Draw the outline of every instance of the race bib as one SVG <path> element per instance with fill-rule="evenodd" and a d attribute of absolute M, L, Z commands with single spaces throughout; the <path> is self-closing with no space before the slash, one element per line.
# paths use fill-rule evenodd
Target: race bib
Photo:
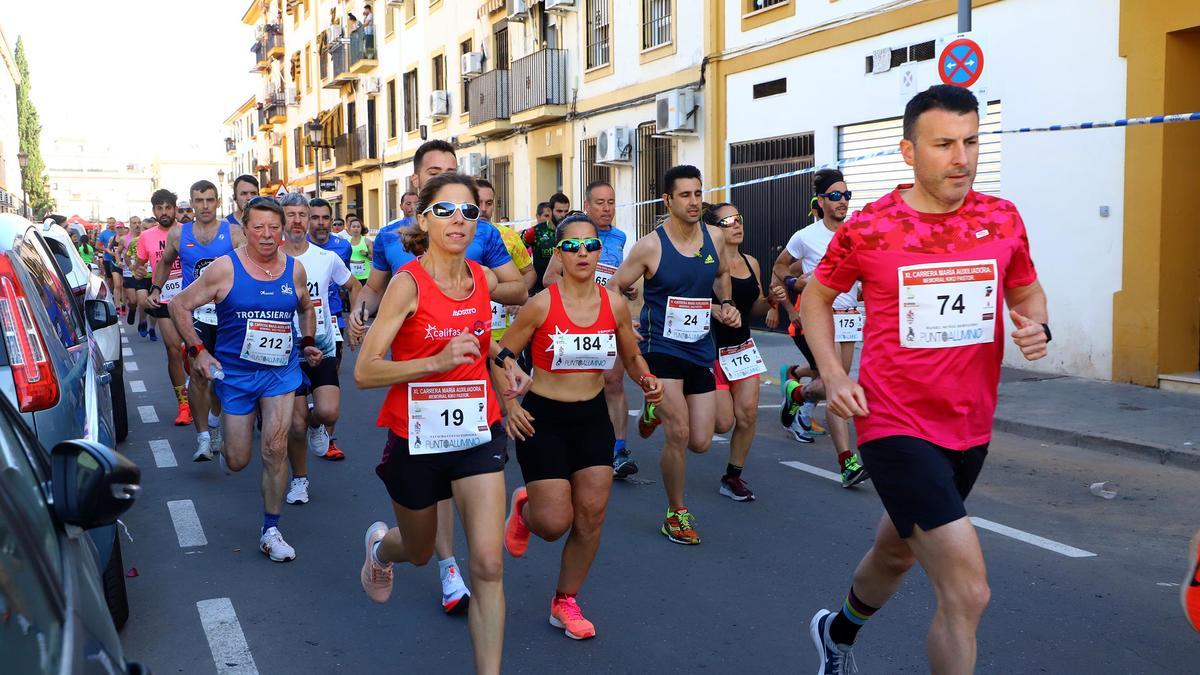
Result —
<path fill-rule="evenodd" d="M 766 368 L 760 353 L 752 338 L 739 345 L 720 348 L 718 352 L 718 359 L 720 367 L 729 381 L 739 380 L 766 372 Z"/>
<path fill-rule="evenodd" d="M 618 268 L 608 265 L 602 264 L 598 264 L 595 273 L 595 283 L 601 286 L 606 286 L 616 272 Z"/>
<path fill-rule="evenodd" d="M 899 267 L 899 301 L 901 313 L 898 336 L 901 346 L 907 348 L 941 348 L 990 343 L 994 341 L 998 288 L 997 262 L 993 259 L 947 263 L 934 263 Z"/>
<path fill-rule="evenodd" d="M 194 310 L 193 315 L 194 320 L 205 324 L 214 326 L 217 325 L 217 317 L 216 308 L 214 302 L 200 307 Z"/>
<path fill-rule="evenodd" d="M 834 322 L 834 332 L 835 342 L 841 343 L 850 342 L 861 342 L 863 338 L 863 332 L 865 316 L 856 309 L 854 310 L 834 310 L 833 318 Z"/>
<path fill-rule="evenodd" d="M 245 360 L 269 366 L 282 366 L 287 365 L 291 357 L 293 345 L 293 337 L 292 326 L 290 322 L 266 320 L 249 320 L 240 356 Z"/>
<path fill-rule="evenodd" d="M 468 449 L 490 442 L 492 438 L 487 421 L 486 380 L 435 383 L 413 382 L 408 384 L 408 428 L 409 454 L 414 455 L 445 453 Z"/>
<path fill-rule="evenodd" d="M 615 363 L 617 354 L 615 334 L 597 334 L 562 333 L 553 335 L 552 344 L 554 355 L 550 370 L 582 370 L 586 369 L 605 370 L 611 369 Z"/>
<path fill-rule="evenodd" d="M 664 323 L 664 337 L 683 342 L 697 342 L 705 338 L 709 334 L 711 311 L 711 301 L 706 298 L 689 298 L 670 296 L 667 300 Z"/>
<path fill-rule="evenodd" d="M 491 330 L 504 330 L 507 326 L 507 312 L 505 306 L 495 302 L 491 302 Z"/>
<path fill-rule="evenodd" d="M 173 269 L 170 273 L 168 278 L 161 287 L 159 297 L 159 303 L 163 305 L 168 304 L 171 299 L 182 291 L 183 287 L 182 275 L 181 271 Z"/>
<path fill-rule="evenodd" d="M 356 277 L 365 277 L 368 273 L 367 262 L 365 261 L 358 262 L 352 261 L 350 264 L 350 270 L 352 275 Z"/>

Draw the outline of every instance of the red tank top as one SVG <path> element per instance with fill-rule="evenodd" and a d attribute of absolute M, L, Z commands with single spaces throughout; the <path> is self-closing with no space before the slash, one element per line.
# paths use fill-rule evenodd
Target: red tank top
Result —
<path fill-rule="evenodd" d="M 417 284 L 418 300 L 416 311 L 402 325 L 392 343 L 392 360 L 410 360 L 430 357 L 439 353 L 451 339 L 468 330 L 478 337 L 481 358 L 471 363 L 458 366 L 448 372 L 431 374 L 422 378 L 419 382 L 445 382 L 482 380 L 486 382 L 487 420 L 489 425 L 500 422 L 501 414 L 488 369 L 488 350 L 491 340 L 490 317 L 490 299 L 483 267 L 472 261 L 466 261 L 472 275 L 474 287 L 467 299 L 455 300 L 444 294 L 435 281 L 421 265 L 419 259 L 414 259 L 400 268 L 397 273 L 407 272 Z M 409 382 L 391 385 L 379 415 L 376 425 L 388 428 L 398 436 L 408 438 Z"/>
<path fill-rule="evenodd" d="M 543 323 L 534 330 L 531 344 L 532 356 L 534 366 L 545 371 L 559 373 L 602 373 L 603 369 L 553 369 L 554 347 L 553 336 L 557 334 L 574 334 L 603 335 L 616 333 L 616 322 L 611 308 L 609 295 L 603 287 L 596 285 L 597 290 L 600 295 L 600 310 L 594 323 L 588 326 L 580 326 L 572 321 L 563 304 L 559 287 L 557 283 L 549 287 L 550 299 L 550 307 Z"/>

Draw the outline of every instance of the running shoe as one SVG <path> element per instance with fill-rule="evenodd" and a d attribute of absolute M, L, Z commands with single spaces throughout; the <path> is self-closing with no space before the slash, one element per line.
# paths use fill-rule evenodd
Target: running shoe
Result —
<path fill-rule="evenodd" d="M 151 326 L 148 331 L 148 337 L 151 342 L 157 342 L 158 338 L 155 329 Z"/>
<path fill-rule="evenodd" d="M 330 446 L 330 440 L 327 431 L 323 425 L 318 425 L 314 427 L 310 425 L 307 430 L 307 443 L 310 450 L 319 457 L 324 457 L 328 451 Z"/>
<path fill-rule="evenodd" d="M 869 476 L 858 455 L 854 453 L 842 463 L 841 472 L 842 488 L 850 488 L 868 479 Z"/>
<path fill-rule="evenodd" d="M 221 471 L 226 475 L 232 475 L 233 471 L 229 467 L 222 449 L 214 451 Z"/>
<path fill-rule="evenodd" d="M 644 407 L 641 415 L 638 421 L 638 429 L 639 435 L 643 438 L 649 438 L 657 427 L 661 422 L 655 415 L 656 405 L 647 403 Z"/>
<path fill-rule="evenodd" d="M 787 429 L 788 432 L 796 442 L 807 444 L 813 443 L 815 439 L 810 434 L 803 426 L 797 418 Z"/>
<path fill-rule="evenodd" d="M 124 305 L 122 305 L 117 308 L 117 312 L 118 316 L 126 316 L 127 312 L 127 307 Z"/>
<path fill-rule="evenodd" d="M 340 461 L 345 459 L 345 452 L 337 446 L 335 439 L 330 438 L 329 447 L 325 454 L 321 456 L 324 459 L 331 461 Z"/>
<path fill-rule="evenodd" d="M 205 462 L 213 460 L 213 456 L 212 445 L 210 436 L 197 436 L 197 448 L 192 457 L 192 462 Z"/>
<path fill-rule="evenodd" d="M 1181 600 L 1185 614 L 1194 630 L 1200 631 L 1200 558 L 1200 530 L 1191 540 L 1189 551 L 1188 577 L 1183 581 L 1181 593 Z"/>
<path fill-rule="evenodd" d="M 819 675 L 845 675 L 858 670 L 852 654 L 852 647 L 844 645 L 835 645 L 829 637 L 829 625 L 836 614 L 822 608 L 814 616 L 810 622 L 810 636 L 819 654 Z"/>
<path fill-rule="evenodd" d="M 807 424 L 807 431 L 814 436 L 822 436 L 828 433 L 826 429 L 812 416 L 815 411 L 816 405 L 813 401 L 806 401 L 801 407 L 798 414 L 801 418 L 803 424 Z"/>
<path fill-rule="evenodd" d="M 613 477 L 623 479 L 638 473 L 638 468 L 636 461 L 632 457 L 629 448 L 623 448 L 614 456 L 613 465 Z"/>
<path fill-rule="evenodd" d="M 441 580 L 443 590 L 442 599 L 442 605 L 446 614 L 459 614 L 465 612 L 469 606 L 470 594 L 459 573 L 456 565 L 451 565 Z"/>
<path fill-rule="evenodd" d="M 296 555 L 295 549 L 286 543 L 277 527 L 272 527 L 260 536 L 260 550 L 273 561 L 278 562 L 285 562 L 295 559 Z"/>
<path fill-rule="evenodd" d="M 751 501 L 755 500 L 755 496 L 746 483 L 741 477 L 733 477 L 726 475 L 721 478 L 719 491 L 721 495 L 740 502 Z"/>
<path fill-rule="evenodd" d="M 138 322 L 137 331 L 140 337 L 146 338 L 148 335 L 148 328 L 146 322 Z"/>
<path fill-rule="evenodd" d="M 286 500 L 288 504 L 307 504 L 309 500 L 308 488 L 309 484 L 307 477 L 299 477 L 291 480 L 289 489 L 286 496 Z"/>
<path fill-rule="evenodd" d="M 184 426 L 192 424 L 193 420 L 192 414 L 190 409 L 190 405 L 186 402 L 180 402 L 178 409 L 178 414 L 174 421 L 174 426 Z"/>
<path fill-rule="evenodd" d="M 595 637 L 596 633 L 594 625 L 584 617 L 580 608 L 575 598 L 570 596 L 562 597 L 556 596 L 552 601 L 549 622 L 553 627 L 563 629 L 566 636 L 575 640 L 582 640 Z"/>
<path fill-rule="evenodd" d="M 371 600 L 377 603 L 383 603 L 387 601 L 392 590 L 393 582 L 393 563 L 382 564 L 376 561 L 373 551 L 375 544 L 381 541 L 388 532 L 388 526 L 382 522 L 375 522 L 368 528 L 365 538 L 365 560 L 360 573 L 360 579 L 363 589 Z"/>
<path fill-rule="evenodd" d="M 675 511 L 669 510 L 660 531 L 665 536 L 671 541 L 678 544 L 691 545 L 701 544 L 701 540 L 694 528 L 694 518 L 687 508 L 682 508 Z"/>
<path fill-rule="evenodd" d="M 801 383 L 795 380 L 788 380 L 784 385 L 784 394 L 780 409 L 780 421 L 781 425 L 786 427 L 791 425 L 797 418 L 803 409 L 803 405 L 794 401 L 792 397 L 795 390 L 803 386 Z M 804 422 L 807 431 L 809 420 L 805 417 Z"/>
<path fill-rule="evenodd" d="M 136 319 L 136 311 L 134 312 L 127 312 L 126 317 L 126 325 L 133 325 Z"/>
<path fill-rule="evenodd" d="M 527 550 L 531 532 L 525 524 L 521 515 L 521 510 L 528 500 L 526 487 L 517 487 L 512 495 L 510 512 L 505 523 L 504 540 L 505 549 L 515 558 L 522 557 Z"/>

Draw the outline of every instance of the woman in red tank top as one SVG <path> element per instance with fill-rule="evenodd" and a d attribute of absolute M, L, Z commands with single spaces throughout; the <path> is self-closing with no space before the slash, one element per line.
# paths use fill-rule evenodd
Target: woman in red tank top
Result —
<path fill-rule="evenodd" d="M 595 226 L 586 216 L 572 216 L 558 225 L 555 255 L 562 264 L 564 277 L 529 300 L 504 335 L 494 371 L 497 379 L 519 368 L 513 355 L 531 344 L 534 373 L 532 389 L 519 404 L 515 399 L 506 401 L 508 434 L 516 439 L 516 451 L 526 486 L 515 490 L 505 530 L 505 547 L 514 558 L 525 554 L 531 532 L 550 542 L 567 533 L 555 595 L 551 605 L 550 622 L 576 640 L 595 636 L 594 624 L 585 619 L 575 599 L 596 554 L 612 481 L 612 452 L 614 437 L 604 393 L 604 374 L 619 356 L 631 378 L 639 382 L 651 403 L 661 400 L 662 388 L 640 355 L 628 308 L 621 296 L 594 283 L 601 246 Z"/>
<path fill-rule="evenodd" d="M 426 253 L 402 267 L 389 283 L 375 321 L 367 333 L 354 372 L 359 388 L 390 387 L 377 422 L 389 430 L 388 442 L 376 471 L 392 498 L 397 528 L 377 522 L 368 529 L 361 582 L 370 599 L 383 603 L 390 596 L 394 561 L 424 565 L 434 553 L 438 502 L 454 497 L 460 508 L 470 551 L 470 570 L 474 588 L 470 626 L 477 673 L 500 672 L 504 622 L 502 531 L 505 503 L 504 466 L 507 456 L 496 391 L 487 363 L 491 343 L 489 294 L 498 281 L 491 271 L 465 259 L 466 250 L 474 236 L 479 213 L 477 189 L 471 177 L 444 173 L 427 182 L 418 196 L 417 227 L 405 233 L 405 248 Z"/>

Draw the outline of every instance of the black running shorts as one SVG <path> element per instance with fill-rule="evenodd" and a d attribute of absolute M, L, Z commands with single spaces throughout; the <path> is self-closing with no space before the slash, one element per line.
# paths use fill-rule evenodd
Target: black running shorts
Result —
<path fill-rule="evenodd" d="M 216 326 L 193 320 L 193 327 L 201 341 L 205 349 L 209 354 L 213 354 L 216 346 L 217 328 Z"/>
<path fill-rule="evenodd" d="M 331 386 L 340 387 L 339 366 L 336 358 L 326 355 L 316 367 L 309 366 L 307 360 L 303 358 L 300 359 L 302 382 L 295 395 L 305 396 L 317 388 L 324 386 Z"/>
<path fill-rule="evenodd" d="M 643 355 L 651 373 L 660 379 L 683 380 L 683 392 L 685 396 L 690 395 L 702 394 L 715 391 L 716 387 L 715 377 L 711 367 L 711 363 L 707 366 L 695 364 L 689 361 L 671 355 L 655 352 L 651 352 Z"/>
<path fill-rule="evenodd" d="M 148 307 L 144 310 L 146 315 L 152 318 L 159 319 L 169 319 L 170 317 L 167 305 L 161 305 L 156 308 L 152 307 Z"/>
<path fill-rule="evenodd" d="M 612 467 L 615 440 L 604 392 L 602 391 L 589 401 L 561 402 L 546 398 L 532 392 L 526 393 L 521 406 L 532 415 L 535 433 L 525 440 L 516 440 L 516 453 L 525 483 L 549 479 L 569 479 L 577 471 L 595 466 Z"/>
<path fill-rule="evenodd" d="M 135 277 L 125 277 L 124 282 L 125 288 L 135 290 L 144 290 L 148 292 L 150 288 L 150 280 L 146 278 Z"/>
<path fill-rule="evenodd" d="M 817 367 L 815 358 L 807 342 L 806 338 L 801 330 L 797 329 L 796 334 L 792 336 L 793 341 L 808 363 L 811 370 L 816 371 Z"/>
<path fill-rule="evenodd" d="M 907 436 L 891 436 L 870 441 L 859 446 L 860 457 L 888 514 L 902 538 L 911 537 L 915 524 L 925 532 L 967 516 L 964 502 L 976 481 L 988 454 L 988 443 L 961 451 L 949 450 L 919 438 Z"/>
<path fill-rule="evenodd" d="M 375 470 L 394 502 L 409 510 L 421 510 L 452 497 L 451 482 L 476 475 L 503 471 L 507 458 L 507 437 L 501 423 L 491 425 L 492 441 L 463 451 L 413 456 L 409 454 L 408 440 L 389 431 L 388 440 L 381 460 Z"/>

